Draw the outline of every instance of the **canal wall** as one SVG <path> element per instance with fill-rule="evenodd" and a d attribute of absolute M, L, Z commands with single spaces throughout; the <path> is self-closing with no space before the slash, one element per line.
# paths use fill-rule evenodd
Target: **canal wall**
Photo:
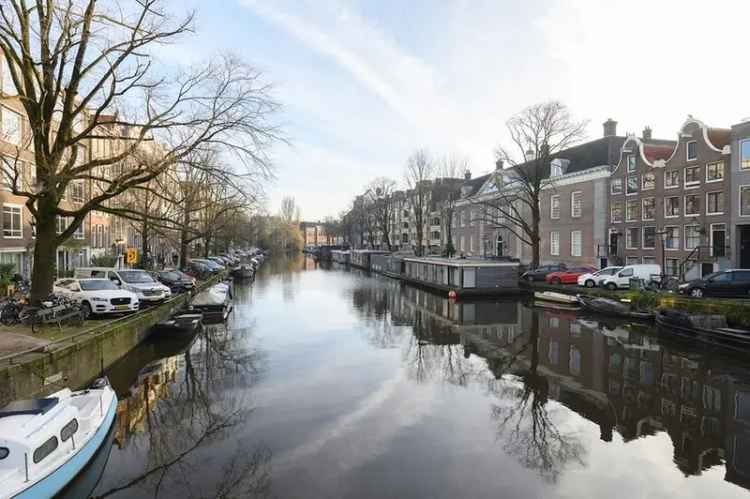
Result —
<path fill-rule="evenodd" d="M 126 354 L 149 336 L 154 325 L 167 318 L 186 304 L 190 298 L 190 294 L 184 293 L 162 304 L 154 306 L 133 315 L 95 325 L 89 329 L 64 340 L 50 344 L 43 348 L 4 361 L 0 367 L 0 407 L 14 400 L 44 396 L 65 387 L 75 388 L 88 382 Z M 218 276 L 201 284 L 198 289 L 204 289 L 218 281 Z"/>

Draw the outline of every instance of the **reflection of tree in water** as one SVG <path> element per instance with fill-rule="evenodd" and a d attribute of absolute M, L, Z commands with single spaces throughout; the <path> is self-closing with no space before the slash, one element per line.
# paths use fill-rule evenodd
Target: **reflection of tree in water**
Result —
<path fill-rule="evenodd" d="M 503 443 L 503 448 L 510 454 L 516 456 L 524 467 L 537 470 L 541 477 L 554 483 L 569 463 L 584 464 L 585 449 L 576 434 L 562 431 L 554 421 L 554 413 L 549 406 L 549 385 L 547 379 L 537 372 L 539 364 L 538 338 L 540 326 L 537 313 L 532 313 L 531 333 L 525 351 L 528 351 L 528 368 L 523 371 L 517 379 L 521 382 L 522 386 L 505 376 L 493 383 L 490 390 L 504 403 L 493 405 L 491 414 L 498 426 L 498 437 Z"/>
<path fill-rule="evenodd" d="M 228 331 L 223 327 L 206 329 L 191 350 L 184 353 L 184 365 L 179 379 L 168 388 L 169 395 L 160 400 L 149 401 L 146 394 L 145 423 L 146 439 L 129 438 L 127 444 L 139 447 L 136 454 L 145 458 L 144 472 L 95 496 L 108 497 L 123 492 L 140 496 L 166 494 L 170 496 L 199 497 L 262 497 L 267 495 L 270 485 L 270 451 L 265 447 L 249 442 L 233 441 L 243 425 L 253 413 L 254 407 L 249 395 L 264 371 L 265 356 L 258 350 L 249 348 L 237 349 L 237 344 L 248 345 L 247 341 L 235 341 L 248 331 Z"/>

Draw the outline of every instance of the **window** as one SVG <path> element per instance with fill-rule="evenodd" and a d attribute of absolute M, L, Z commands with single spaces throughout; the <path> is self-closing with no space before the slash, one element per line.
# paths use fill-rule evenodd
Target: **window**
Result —
<path fill-rule="evenodd" d="M 664 207 L 664 216 L 668 218 L 672 218 L 680 216 L 680 197 L 674 196 L 676 197 L 671 197 L 665 198 Z"/>
<path fill-rule="evenodd" d="M 674 188 L 679 187 L 680 183 L 680 170 L 671 170 L 665 172 L 664 182 L 665 184 L 665 188 Z"/>
<path fill-rule="evenodd" d="M 654 249 L 656 242 L 656 227 L 649 226 L 647 227 L 643 227 L 643 249 Z"/>
<path fill-rule="evenodd" d="M 15 145 L 21 145 L 22 137 L 21 129 L 22 123 L 21 116 L 17 113 L 7 108 L 4 107 L 0 108 L 2 129 L 2 136 L 6 141 Z"/>
<path fill-rule="evenodd" d="M 656 206 L 655 198 L 651 197 L 642 199 L 642 220 L 654 220 L 655 216 Z"/>
<path fill-rule="evenodd" d="M 701 237 L 699 227 L 698 225 L 686 225 L 684 229 L 685 229 L 685 250 L 692 250 L 696 248 L 700 245 L 700 241 Z"/>
<path fill-rule="evenodd" d="M 655 257 L 648 256 L 644 256 L 642 259 L 643 264 L 655 264 L 656 262 L 656 261 Z"/>
<path fill-rule="evenodd" d="M 687 160 L 689 161 L 697 159 L 697 144 L 695 141 L 691 141 L 686 144 Z"/>
<path fill-rule="evenodd" d="M 739 199 L 740 197 L 740 216 L 750 216 L 750 185 L 740 186 Z"/>
<path fill-rule="evenodd" d="M 550 231 L 550 256 L 559 256 L 559 231 Z"/>
<path fill-rule="evenodd" d="M 74 418 L 61 429 L 60 436 L 61 440 L 64 442 L 71 438 L 77 431 L 79 427 L 77 420 Z"/>
<path fill-rule="evenodd" d="M 680 231 L 679 227 L 673 226 L 669 226 L 664 228 L 665 236 L 664 242 L 665 242 L 664 246 L 666 250 L 680 250 Z"/>
<path fill-rule="evenodd" d="M 2 62 L 0 65 L 0 90 L 3 94 L 8 95 L 16 95 L 17 93 L 16 88 L 11 75 L 9 66 L 7 60 L 2 56 Z"/>
<path fill-rule="evenodd" d="M 631 227 L 627 229 L 626 238 L 626 249 L 639 249 L 640 245 L 640 239 L 641 231 L 640 227 Z"/>
<path fill-rule="evenodd" d="M 553 195 L 550 199 L 550 219 L 559 219 L 560 215 L 560 195 Z"/>
<path fill-rule="evenodd" d="M 656 181 L 655 176 L 656 175 L 652 172 L 642 174 L 642 189 L 643 191 L 647 190 L 651 190 L 655 188 Z"/>
<path fill-rule="evenodd" d="M 678 267 L 679 263 L 678 259 L 672 258 L 667 258 L 665 261 L 666 268 L 665 273 L 670 276 L 676 276 L 678 273 Z"/>
<path fill-rule="evenodd" d="M 750 169 L 750 139 L 746 139 L 740 143 L 740 169 L 746 170 Z"/>
<path fill-rule="evenodd" d="M 84 201 L 84 184 L 81 182 L 73 182 L 70 184 L 71 190 L 71 201 L 81 203 Z"/>
<path fill-rule="evenodd" d="M 558 177 L 563 175 L 562 169 L 562 165 L 557 161 L 553 160 L 551 163 L 551 177 Z"/>
<path fill-rule="evenodd" d="M 623 183 L 622 178 L 611 179 L 610 186 L 611 190 L 611 194 L 619 194 L 623 192 Z"/>
<path fill-rule="evenodd" d="M 582 254 L 582 231 L 571 231 L 571 256 L 580 257 Z"/>
<path fill-rule="evenodd" d="M 626 206 L 626 221 L 635 221 L 640 219 L 640 204 L 638 200 L 628 200 Z"/>
<path fill-rule="evenodd" d="M 21 207 L 16 205 L 3 205 L 3 236 L 7 238 L 22 238 L 22 222 Z"/>
<path fill-rule="evenodd" d="M 622 222 L 623 218 L 623 212 L 622 214 L 623 208 L 622 203 L 616 202 L 617 203 L 612 203 L 611 208 L 611 223 L 617 223 Z"/>
<path fill-rule="evenodd" d="M 700 215 L 701 210 L 700 205 L 700 195 L 686 195 L 685 198 L 685 216 L 693 216 Z"/>
<path fill-rule="evenodd" d="M 636 175 L 631 175 L 627 177 L 626 194 L 634 194 L 638 192 L 638 176 Z"/>
<path fill-rule="evenodd" d="M 700 184 L 700 166 L 695 166 L 693 167 L 689 167 L 685 168 L 685 187 L 695 186 Z"/>
<path fill-rule="evenodd" d="M 724 162 L 718 162 L 716 163 L 711 163 L 706 166 L 706 182 L 715 182 L 723 180 L 724 176 Z"/>
<path fill-rule="evenodd" d="M 55 450 L 57 449 L 58 445 L 58 438 L 54 436 L 49 438 L 46 442 L 36 449 L 33 454 L 33 462 L 36 464 L 40 462 Z"/>
<path fill-rule="evenodd" d="M 439 225 L 440 225 L 440 219 L 439 217 L 435 217 L 434 219 L 433 217 L 432 225 L 436 226 Z"/>
<path fill-rule="evenodd" d="M 582 205 L 583 193 L 580 191 L 576 191 L 571 193 L 571 218 L 580 218 L 582 211 Z"/>
<path fill-rule="evenodd" d="M 635 171 L 636 169 L 636 158 L 634 154 L 628 154 L 627 157 L 627 172 L 630 173 Z"/>
<path fill-rule="evenodd" d="M 707 193 L 706 212 L 707 214 L 712 215 L 723 214 L 724 210 L 724 195 L 722 190 L 717 192 L 711 192 Z"/>
<path fill-rule="evenodd" d="M 640 264 L 641 260 L 640 257 L 634 256 L 630 256 L 626 257 L 626 265 L 630 266 L 631 265 L 636 265 Z M 633 272 L 632 269 L 628 269 L 630 270 L 623 271 L 620 275 L 623 277 L 628 277 L 632 276 Z"/>

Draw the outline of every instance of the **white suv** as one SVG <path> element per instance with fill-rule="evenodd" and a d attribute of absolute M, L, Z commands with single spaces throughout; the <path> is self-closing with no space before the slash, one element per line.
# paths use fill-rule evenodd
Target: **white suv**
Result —
<path fill-rule="evenodd" d="M 65 297 L 80 303 L 86 315 L 97 314 L 127 313 L 137 311 L 140 304 L 137 295 L 133 292 L 121 289 L 114 283 L 107 279 L 98 278 L 80 279 L 67 278 L 56 281 L 53 287 L 54 294 Z"/>
<path fill-rule="evenodd" d="M 136 294 L 141 303 L 147 302 L 150 303 L 159 302 L 171 297 L 171 290 L 167 287 L 155 280 L 149 272 L 138 269 L 118 269 L 102 267 L 81 267 L 75 269 L 74 276 L 78 278 L 99 277 L 106 278 L 118 285 L 121 289 L 130 291 Z"/>

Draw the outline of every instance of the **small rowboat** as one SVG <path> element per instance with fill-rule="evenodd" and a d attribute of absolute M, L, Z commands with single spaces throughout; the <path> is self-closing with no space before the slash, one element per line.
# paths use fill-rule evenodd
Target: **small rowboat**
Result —
<path fill-rule="evenodd" d="M 66 388 L 41 399 L 16 401 L 0 409 L 0 498 L 51 498 L 65 488 L 87 465 L 106 441 L 116 415 L 117 398 L 106 378 L 99 378 L 86 389 L 74 392 Z"/>
<path fill-rule="evenodd" d="M 578 295 L 579 301 L 585 310 L 603 315 L 612 316 L 623 318 L 648 321 L 653 320 L 654 314 L 649 312 L 642 312 L 632 311 L 629 305 L 622 303 L 618 301 L 606 298 L 591 298 Z"/>
<path fill-rule="evenodd" d="M 721 315 L 697 315 L 678 310 L 658 310 L 655 319 L 660 332 L 688 337 L 702 342 L 745 351 L 750 348 L 750 330 L 731 328 L 727 326 L 726 318 Z"/>
<path fill-rule="evenodd" d="M 534 299 L 539 300 L 550 302 L 558 303 L 568 305 L 576 306 L 580 304 L 580 302 L 577 296 L 562 293 L 547 291 L 543 292 L 534 292 Z"/>

